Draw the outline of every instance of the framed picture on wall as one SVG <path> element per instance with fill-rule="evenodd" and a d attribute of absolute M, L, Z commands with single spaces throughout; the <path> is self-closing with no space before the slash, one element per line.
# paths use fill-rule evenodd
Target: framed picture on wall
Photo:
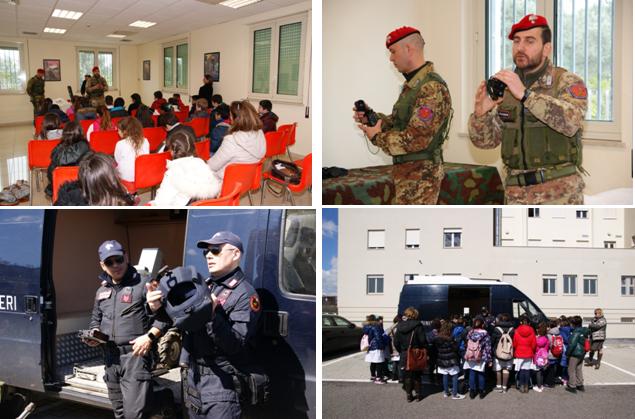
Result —
<path fill-rule="evenodd" d="M 149 60 L 144 60 L 143 63 L 143 80 L 150 80 L 151 78 L 151 61 Z"/>
<path fill-rule="evenodd" d="M 43 68 L 45 72 L 45 81 L 61 81 L 61 68 L 59 59 L 43 59 Z"/>
<path fill-rule="evenodd" d="M 211 53 L 204 53 L 204 75 L 208 74 L 212 76 L 212 81 L 217 82 L 219 81 L 220 67 L 220 52 L 215 52 Z"/>

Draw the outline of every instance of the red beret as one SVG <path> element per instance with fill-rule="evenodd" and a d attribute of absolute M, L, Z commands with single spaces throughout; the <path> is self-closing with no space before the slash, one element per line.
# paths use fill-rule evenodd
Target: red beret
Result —
<path fill-rule="evenodd" d="M 92 69 L 92 72 L 95 72 L 96 70 L 99 71 L 99 67 L 98 66 L 94 66 Z"/>
<path fill-rule="evenodd" d="M 391 45 L 408 36 L 415 33 L 420 34 L 420 31 L 412 27 L 403 26 L 393 31 L 387 35 L 386 40 L 386 48 L 389 48 Z"/>
<path fill-rule="evenodd" d="M 513 25 L 507 39 L 513 40 L 514 34 L 518 32 L 528 30 L 537 27 L 548 27 L 548 23 L 545 17 L 539 15 L 533 14 L 528 14 L 517 23 Z"/>
<path fill-rule="evenodd" d="M 37 73 L 39 73 L 44 74 L 45 72 L 45 70 L 41 68 L 39 68 L 38 70 L 37 68 Z"/>

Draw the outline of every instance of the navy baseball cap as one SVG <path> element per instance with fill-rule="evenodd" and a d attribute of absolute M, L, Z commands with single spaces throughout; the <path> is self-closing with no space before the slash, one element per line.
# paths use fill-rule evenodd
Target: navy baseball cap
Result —
<path fill-rule="evenodd" d="M 112 256 L 120 256 L 124 255 L 124 250 L 122 245 L 118 241 L 114 240 L 107 240 L 100 245 L 98 251 L 101 262 Z"/>
<path fill-rule="evenodd" d="M 210 239 L 198 241 L 197 246 L 199 248 L 206 248 L 210 245 L 230 244 L 234 246 L 243 252 L 243 247 L 241 239 L 235 234 L 231 232 L 227 231 L 222 231 L 214 234 Z"/>

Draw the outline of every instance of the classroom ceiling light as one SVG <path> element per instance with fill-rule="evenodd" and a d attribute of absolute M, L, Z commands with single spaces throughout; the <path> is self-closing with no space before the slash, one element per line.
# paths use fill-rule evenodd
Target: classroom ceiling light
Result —
<path fill-rule="evenodd" d="M 156 22 L 138 21 L 136 21 L 128 25 L 130 26 L 143 28 L 147 28 L 156 25 Z"/>
<path fill-rule="evenodd" d="M 59 34 L 64 34 L 66 31 L 66 29 L 51 28 L 45 27 L 44 30 L 44 32 L 48 33 Z"/>
<path fill-rule="evenodd" d="M 235 9 L 243 7 L 252 4 L 262 1 L 263 0 L 228 0 L 220 3 L 220 5 L 230 7 Z"/>
<path fill-rule="evenodd" d="M 55 9 L 53 12 L 52 17 L 62 18 L 65 19 L 78 20 L 83 14 L 82 12 L 78 12 L 59 9 Z"/>

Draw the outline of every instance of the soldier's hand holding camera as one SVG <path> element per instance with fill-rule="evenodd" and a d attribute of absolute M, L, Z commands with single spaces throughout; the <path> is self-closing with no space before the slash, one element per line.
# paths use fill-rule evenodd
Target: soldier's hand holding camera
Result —
<path fill-rule="evenodd" d="M 506 84 L 508 89 L 513 96 L 518 100 L 522 99 L 525 93 L 525 87 L 517 74 L 512 71 L 508 70 L 502 70 L 492 76 Z"/>
<path fill-rule="evenodd" d="M 477 89 L 475 99 L 474 112 L 477 117 L 480 117 L 484 115 L 503 101 L 502 97 L 495 101 L 491 98 L 487 91 L 486 81 L 482 81 Z"/>

